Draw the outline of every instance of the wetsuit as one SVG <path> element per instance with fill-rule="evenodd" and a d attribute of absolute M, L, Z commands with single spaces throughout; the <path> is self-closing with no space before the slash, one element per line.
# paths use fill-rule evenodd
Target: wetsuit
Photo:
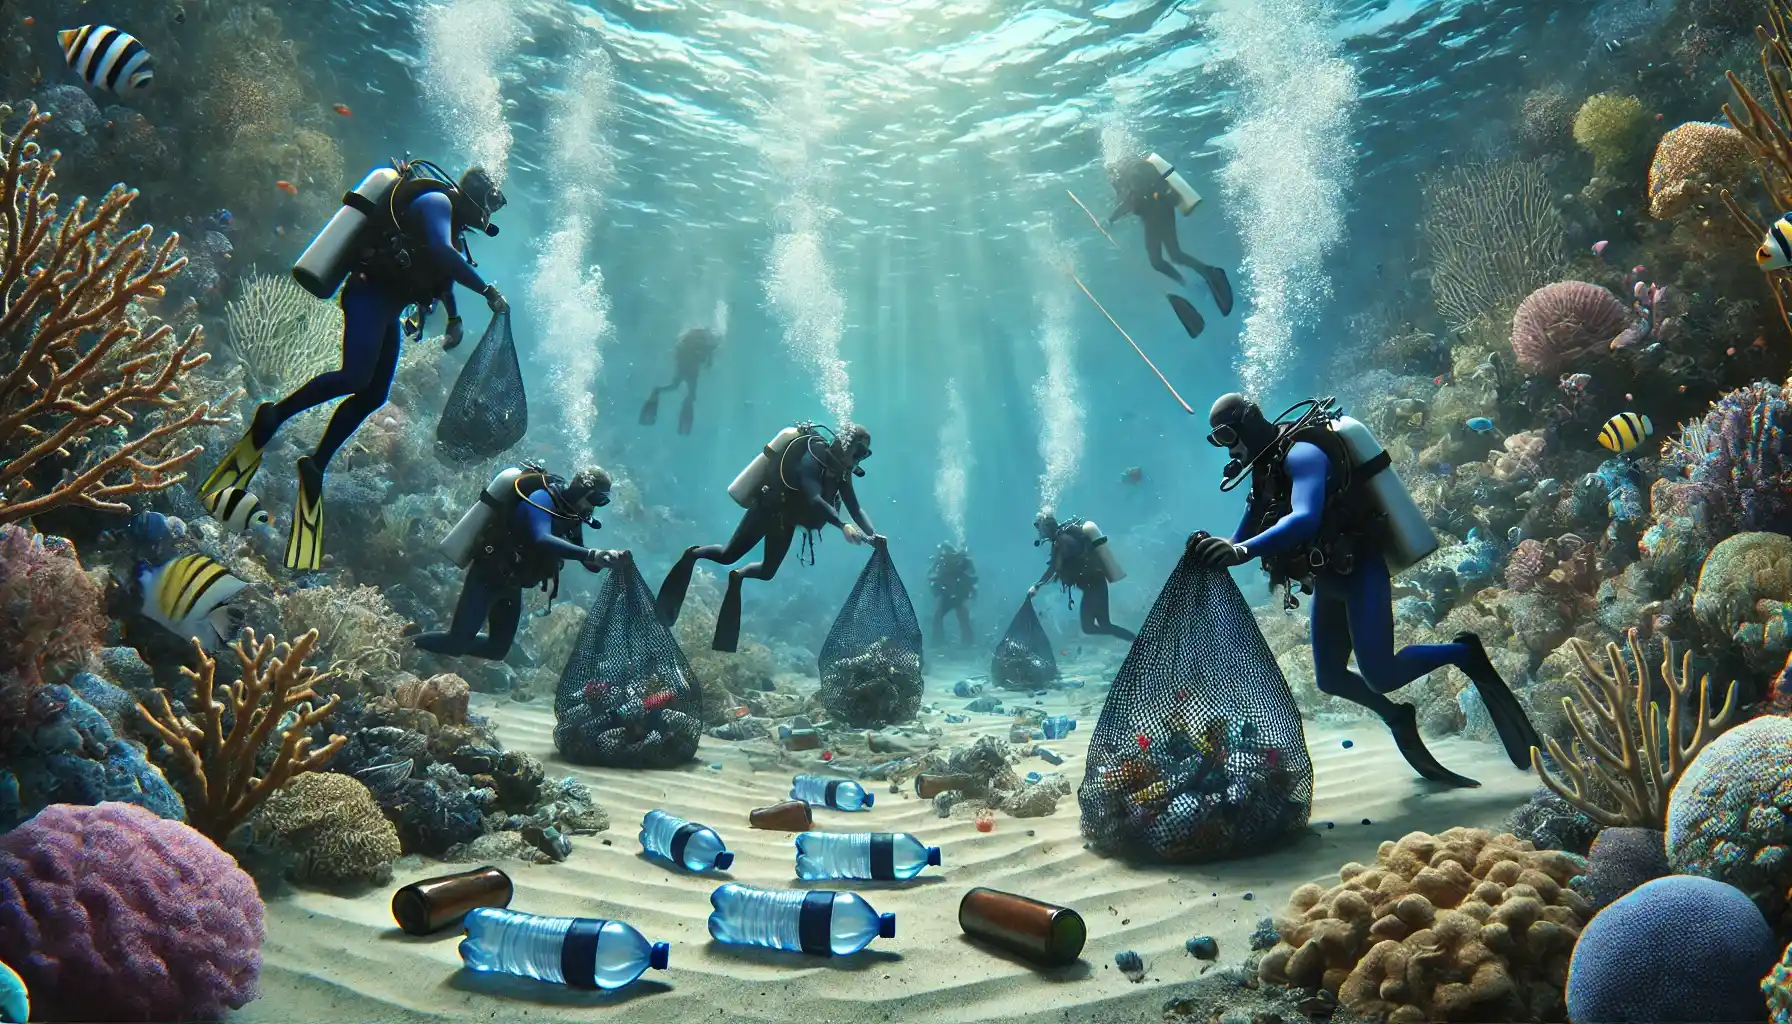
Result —
<path fill-rule="evenodd" d="M 1128 164 L 1120 173 L 1115 182 L 1117 205 L 1108 219 L 1109 225 L 1129 214 L 1136 214 L 1142 222 L 1146 253 L 1154 269 L 1180 283 L 1186 280 L 1165 258 L 1208 276 L 1215 269 L 1182 251 L 1179 244 L 1176 225 L 1177 199 L 1164 178 L 1148 161 L 1141 159 Z M 1222 303 L 1224 313 L 1231 307 L 1229 299 Z"/>
<path fill-rule="evenodd" d="M 704 328 L 693 328 L 681 336 L 674 350 L 675 376 L 670 384 L 655 387 L 644 404 L 640 418 L 641 425 L 652 425 L 657 416 L 658 400 L 661 393 L 684 386 L 686 393 L 681 407 L 678 431 L 681 435 L 690 433 L 694 419 L 694 405 L 700 372 L 713 363 L 717 343 L 713 333 Z"/>
<path fill-rule="evenodd" d="M 972 632 L 968 603 L 974 594 L 977 583 L 976 573 L 969 559 L 962 553 L 954 551 L 943 551 L 936 557 L 929 576 L 936 600 L 932 625 L 933 642 L 943 644 L 943 627 L 947 613 L 955 611 L 965 647 L 972 645 Z"/>
<path fill-rule="evenodd" d="M 1082 591 L 1080 618 L 1082 631 L 1086 634 L 1108 635 L 1130 642 L 1136 638 L 1134 633 L 1112 623 L 1109 617 L 1109 583 L 1091 545 L 1082 532 L 1080 523 L 1073 521 L 1059 525 L 1054 534 L 1051 555 L 1045 572 L 1035 585 L 1035 589 L 1056 579 L 1067 592 L 1074 588 Z"/>
<path fill-rule="evenodd" d="M 448 630 L 422 633 L 413 640 L 417 647 L 437 654 L 501 660 L 509 651 L 520 623 L 523 589 L 542 585 L 555 576 L 564 560 L 584 560 L 590 552 L 583 546 L 581 522 L 557 518 L 544 510 L 555 507 L 553 498 L 546 489 L 536 489 L 512 511 L 507 529 L 487 543 L 470 567 Z M 489 631 L 482 635 L 478 631 L 489 622 Z"/>

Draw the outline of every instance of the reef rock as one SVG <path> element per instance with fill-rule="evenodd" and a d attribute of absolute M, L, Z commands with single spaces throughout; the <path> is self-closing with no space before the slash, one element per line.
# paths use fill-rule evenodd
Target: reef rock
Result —
<path fill-rule="evenodd" d="M 14 734 L 0 754 L 0 833 L 11 829 L 51 804 L 95 805 L 105 802 L 122 802 L 143 807 L 163 818 L 180 821 L 186 813 L 183 801 L 158 768 L 147 760 L 143 746 L 118 737 L 107 717 L 65 684 L 44 687 L 32 697 L 45 710 L 34 727 Z M 95 677 L 86 677 L 94 683 L 106 685 Z"/>

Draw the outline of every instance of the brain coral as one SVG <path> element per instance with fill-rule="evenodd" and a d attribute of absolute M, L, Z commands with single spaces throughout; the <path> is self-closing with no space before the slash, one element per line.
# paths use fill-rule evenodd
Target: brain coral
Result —
<path fill-rule="evenodd" d="M 1771 929 L 1748 898 L 1732 886 L 1695 876 L 1674 875 L 1647 882 L 1597 914 L 1583 930 L 1571 963 L 1566 993 L 1570 1019 L 1577 1021 L 1760 1021 L 1765 1017 L 1760 981 L 1774 963 L 1776 950 Z"/>
<path fill-rule="evenodd" d="M 1741 133 L 1731 126 L 1695 121 L 1685 123 L 1667 132 L 1658 143 L 1650 169 L 1648 186 L 1651 217 L 1660 220 L 1670 219 L 1721 187 L 1733 187 L 1745 178 L 1750 166 L 1750 158 Z"/>
<path fill-rule="evenodd" d="M 1511 342 L 1519 364 L 1528 373 L 1544 373 L 1572 365 L 1576 360 L 1608 349 L 1637 327 L 1628 309 L 1610 291 L 1598 285 L 1577 281 L 1562 281 L 1539 288 L 1524 299 L 1513 316 Z"/>
<path fill-rule="evenodd" d="M 1640 150 L 1645 142 L 1649 120 L 1640 100 L 1632 96 L 1614 93 L 1600 93 L 1588 98 L 1576 114 L 1573 123 L 1573 134 L 1576 141 L 1593 156 L 1597 174 L 1616 170 Z"/>
<path fill-rule="evenodd" d="M 1792 883 L 1792 744 L 1792 719 L 1770 716 L 1753 719 L 1718 737 L 1694 759 L 1670 795 L 1667 823 L 1668 860 L 1677 872 L 1701 875 L 1736 886 L 1754 900 L 1769 920 L 1777 921 L 1786 904 L 1787 889 Z"/>
<path fill-rule="evenodd" d="M 213 1020 L 255 998 L 261 960 L 264 909 L 255 885 L 228 855 L 192 828 L 133 805 L 112 802 L 93 806 L 53 805 L 0 839 L 0 959 L 15 969 L 28 985 L 36 1019 L 66 1021 Z"/>
<path fill-rule="evenodd" d="M 1729 638 L 1751 665 L 1766 673 L 1779 664 L 1789 650 L 1787 601 L 1792 601 L 1792 537 L 1774 533 L 1741 533 L 1723 540 L 1712 549 L 1700 571 L 1692 609 L 1702 625 L 1715 634 Z"/>
<path fill-rule="evenodd" d="M 293 857 L 292 877 L 298 881 L 325 885 L 382 882 L 388 877 L 390 864 L 401 855 L 401 843 L 395 827 L 384 816 L 367 787 L 348 775 L 329 772 L 313 772 L 299 775 L 267 801 L 255 820 L 256 840 Z"/>
<path fill-rule="evenodd" d="M 1375 865 L 1347 864 L 1340 871 L 1340 884 L 1326 890 L 1313 883 L 1297 888 L 1275 923 L 1282 940 L 1264 956 L 1259 972 L 1266 982 L 1331 990 L 1353 1014 L 1385 1018 L 1392 1024 L 1444 1021 L 1561 1019 L 1563 982 L 1576 938 L 1589 910 L 1584 900 L 1566 884 L 1585 867 L 1582 858 L 1558 851 L 1540 851 L 1512 836 L 1456 827 L 1434 836 L 1417 831 L 1381 845 Z"/>
<path fill-rule="evenodd" d="M 1586 897 L 1592 909 L 1597 912 L 1643 884 L 1671 873 L 1666 854 L 1664 833 L 1656 829 L 1635 827 L 1613 827 L 1602 830 L 1590 850 L 1586 874 L 1574 881 L 1574 889 Z"/>

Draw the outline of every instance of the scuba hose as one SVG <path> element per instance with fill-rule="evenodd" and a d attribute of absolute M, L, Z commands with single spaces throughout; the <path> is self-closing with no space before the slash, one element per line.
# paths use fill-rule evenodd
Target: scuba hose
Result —
<path fill-rule="evenodd" d="M 1277 441 L 1283 437 L 1321 422 L 1334 420 L 1341 414 L 1336 408 L 1336 397 L 1302 399 L 1284 410 L 1271 422 L 1270 426 L 1282 428 L 1277 433 Z M 1228 469 L 1220 487 L 1222 493 L 1231 491 L 1249 475 L 1260 460 L 1278 445 L 1272 441 L 1240 466 L 1236 461 Z M 1284 422 L 1292 413 L 1306 406 L 1299 418 L 1291 423 Z"/>
<path fill-rule="evenodd" d="M 580 523 L 595 529 L 601 529 L 603 524 L 594 517 L 583 517 L 562 512 L 555 508 L 546 507 L 534 502 L 530 496 L 523 491 L 523 481 L 539 475 L 544 489 L 547 489 L 554 479 L 542 466 L 531 461 L 524 461 L 520 468 L 526 471 L 513 482 L 513 488 L 519 500 L 559 520 Z"/>

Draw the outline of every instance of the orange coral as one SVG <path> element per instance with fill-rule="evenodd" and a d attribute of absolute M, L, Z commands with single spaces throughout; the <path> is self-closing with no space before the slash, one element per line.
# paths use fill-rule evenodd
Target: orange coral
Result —
<path fill-rule="evenodd" d="M 58 197 L 50 189 L 58 154 L 41 155 L 36 137 L 51 117 L 30 107 L 19 130 L 0 141 L 0 371 L 0 525 L 68 505 L 127 512 L 124 496 L 165 489 L 184 479 L 183 469 L 201 450 L 176 448 L 177 436 L 192 425 L 215 423 L 206 404 L 182 402 L 180 379 L 210 357 L 195 351 L 203 335 L 196 327 L 178 342 L 167 324 L 142 332 L 129 315 L 134 302 L 164 295 L 165 283 L 186 264 L 176 256 L 177 235 L 152 247 L 150 225 L 115 235 L 137 192 L 116 186 L 89 214 L 83 197 L 58 221 Z M 48 490 L 37 480 L 54 456 L 73 463 Z M 0 105 L 0 122 L 12 109 Z"/>
<path fill-rule="evenodd" d="M 1750 160 L 1749 153 L 1741 133 L 1731 126 L 1696 121 L 1683 124 L 1667 132 L 1659 142 L 1649 172 L 1650 214 L 1657 220 L 1671 219 L 1710 193 L 1716 187 L 1732 185 L 1741 179 Z"/>

